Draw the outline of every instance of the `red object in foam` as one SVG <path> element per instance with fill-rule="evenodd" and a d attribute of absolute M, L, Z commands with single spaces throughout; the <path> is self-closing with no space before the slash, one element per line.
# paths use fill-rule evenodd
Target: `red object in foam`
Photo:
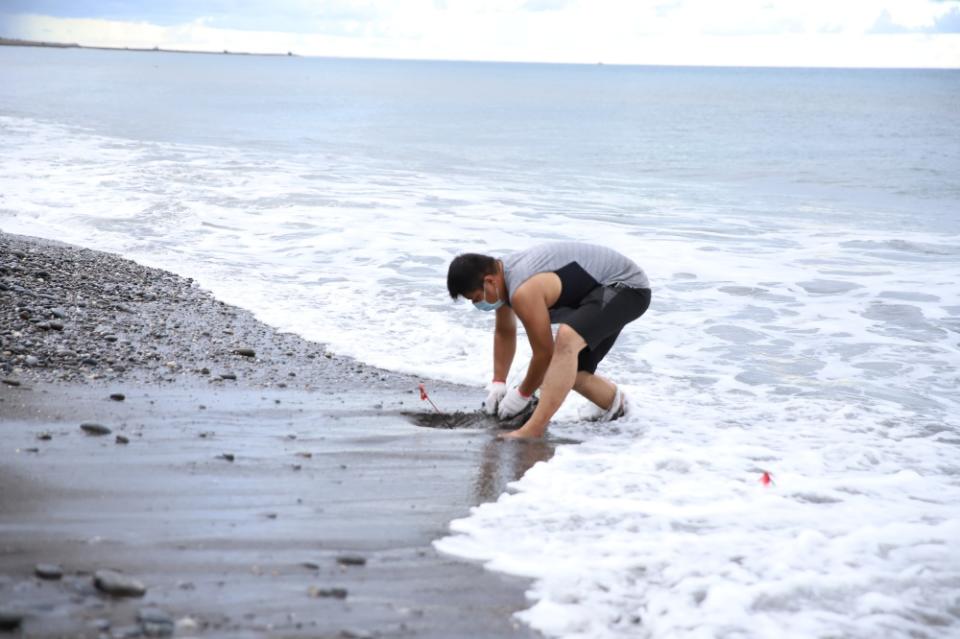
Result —
<path fill-rule="evenodd" d="M 442 411 L 437 406 L 429 397 L 424 384 L 420 383 L 418 387 L 420 392 L 420 399 L 423 401 L 428 401 L 437 413 L 443 415 Z"/>
<path fill-rule="evenodd" d="M 771 474 L 768 472 L 764 471 L 759 481 L 765 486 L 770 486 L 773 482 Z"/>

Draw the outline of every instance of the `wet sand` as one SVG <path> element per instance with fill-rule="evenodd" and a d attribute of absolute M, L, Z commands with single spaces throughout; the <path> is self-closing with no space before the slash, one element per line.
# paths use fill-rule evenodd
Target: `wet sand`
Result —
<path fill-rule="evenodd" d="M 534 463 L 552 456 L 551 444 L 497 441 L 497 425 L 473 412 L 480 390 L 426 381 L 434 401 L 446 411 L 460 413 L 450 421 L 437 419 L 416 392 L 417 379 L 373 369 L 326 353 L 322 346 L 273 332 L 242 311 L 208 300 L 211 314 L 204 313 L 204 293 L 183 279 L 127 263 L 114 273 L 149 275 L 154 298 L 132 313 L 112 308 L 123 301 L 80 307 L 52 298 L 38 304 L 31 269 L 10 269 L 28 260 L 11 258 L 11 237 L 30 260 L 61 264 L 79 249 L 0 234 L 0 277 L 0 329 L 5 367 L 0 392 L 0 626 L 8 614 L 14 637 L 131 637 L 174 632 L 177 637 L 537 637 L 511 617 L 525 606 L 526 581 L 494 574 L 434 551 L 431 542 L 445 534 L 449 520 L 466 515 L 471 506 L 495 498 Z M 116 321 L 133 356 L 119 371 L 107 363 L 121 339 L 106 342 L 96 366 L 84 365 L 77 349 L 101 348 L 92 326 Z M 175 330 L 166 330 L 158 348 L 179 358 L 172 368 L 160 358 L 136 358 L 149 334 L 176 309 L 176 297 L 191 299 Z M 141 597 L 117 597 L 97 590 L 92 574 L 109 568 L 141 582 L 147 592 Z M 115 290 L 103 265 L 120 258 L 84 252 L 105 290 Z M 66 312 L 62 331 L 41 328 L 47 303 Z M 37 564 L 59 565 L 63 577 L 51 580 L 34 575 Z M 202 371 L 213 366 L 237 370 L 236 380 Z M 111 433 L 93 436 L 80 428 L 86 422 L 105 426 Z M 233 353 L 238 333 L 255 357 Z M 25 365 L 30 352 L 41 365 Z"/>

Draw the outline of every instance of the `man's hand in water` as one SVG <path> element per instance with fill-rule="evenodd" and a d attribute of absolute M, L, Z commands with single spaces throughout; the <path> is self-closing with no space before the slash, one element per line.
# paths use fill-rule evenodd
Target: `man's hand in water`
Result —
<path fill-rule="evenodd" d="M 526 408 L 530 401 L 532 396 L 524 396 L 519 389 L 519 387 L 514 387 L 507 392 L 504 398 L 500 401 L 497 416 L 502 420 L 509 419 L 518 415 Z"/>
<path fill-rule="evenodd" d="M 493 381 L 487 387 L 488 395 L 483 405 L 485 413 L 489 415 L 496 415 L 498 410 L 499 404 L 503 400 L 507 393 L 507 388 L 505 382 Z"/>

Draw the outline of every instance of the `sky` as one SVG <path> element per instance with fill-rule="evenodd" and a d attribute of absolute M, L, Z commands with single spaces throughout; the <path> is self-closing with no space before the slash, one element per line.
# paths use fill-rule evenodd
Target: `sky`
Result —
<path fill-rule="evenodd" d="M 329 0 L 0 0 L 0 36 L 101 46 L 285 53 L 314 56 L 581 63 L 756 66 L 894 67 L 960 67 L 960 0 Z"/>

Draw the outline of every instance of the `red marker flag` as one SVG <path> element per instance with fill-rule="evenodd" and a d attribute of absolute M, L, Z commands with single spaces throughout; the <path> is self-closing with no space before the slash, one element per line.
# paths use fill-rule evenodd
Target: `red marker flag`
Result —
<path fill-rule="evenodd" d="M 420 382 L 419 386 L 420 398 L 423 401 L 428 401 L 439 414 L 443 414 L 433 401 L 429 398 L 424 384 Z"/>

